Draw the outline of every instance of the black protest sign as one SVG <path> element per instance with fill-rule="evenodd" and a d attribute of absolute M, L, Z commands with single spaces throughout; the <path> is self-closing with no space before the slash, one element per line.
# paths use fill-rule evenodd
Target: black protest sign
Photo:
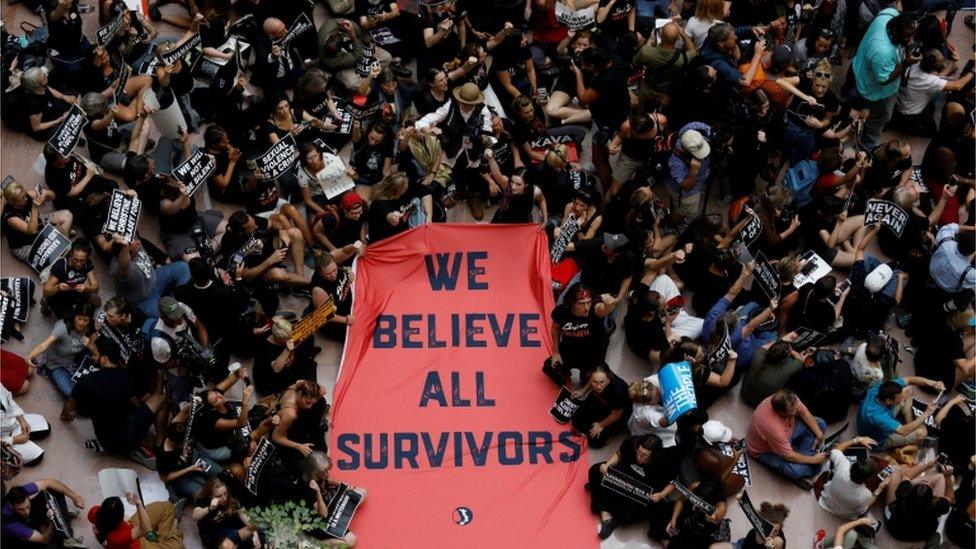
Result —
<path fill-rule="evenodd" d="M 929 436 L 939 436 L 940 432 L 941 432 L 938 425 L 935 420 L 935 414 L 931 414 L 925 419 L 924 424 L 927 427 Z M 928 404 L 918 399 L 913 399 L 911 406 L 914 420 L 923 415 L 928 406 Z"/>
<path fill-rule="evenodd" d="M 826 336 L 825 334 L 809 328 L 801 327 L 796 330 L 796 335 L 791 344 L 794 351 L 801 352 L 815 345 Z"/>
<path fill-rule="evenodd" d="M 64 495 L 55 493 L 50 490 L 45 489 L 43 493 L 47 509 L 49 510 L 53 525 L 56 530 L 66 537 L 74 537 L 74 533 L 69 520 L 66 519 L 67 511 L 66 503 L 64 500 Z"/>
<path fill-rule="evenodd" d="M 159 56 L 162 63 L 167 66 L 171 65 L 182 60 L 193 50 L 201 46 L 201 36 L 199 32 L 194 34 L 188 39 L 180 44 Z"/>
<path fill-rule="evenodd" d="M 311 115 L 322 120 L 326 124 L 334 125 L 336 129 L 328 130 L 322 129 L 327 133 L 346 134 L 351 134 L 353 123 L 355 117 L 350 110 L 341 108 L 335 100 L 327 96 L 319 103 L 308 110 Z M 335 113 L 330 107 L 330 100 L 335 104 Z"/>
<path fill-rule="evenodd" d="M 9 297 L 4 292 L 0 291 L 0 340 L 6 342 L 9 338 L 8 330 L 13 328 L 13 309 Z"/>
<path fill-rule="evenodd" d="M 291 41 L 312 28 L 313 26 L 308 17 L 305 13 L 302 13 L 291 25 L 284 36 L 274 43 L 282 48 L 287 48 Z"/>
<path fill-rule="evenodd" d="M 264 470 L 273 457 L 275 450 L 274 446 L 267 438 L 262 437 L 258 443 L 257 449 L 251 458 L 251 462 L 245 473 L 245 487 L 254 495 L 258 495 L 258 485 Z"/>
<path fill-rule="evenodd" d="M 568 245 L 574 238 L 579 228 L 579 223 L 574 215 L 569 215 L 564 221 L 560 229 L 560 234 L 553 242 L 551 246 L 550 253 L 551 262 L 555 264 L 560 261 Z"/>
<path fill-rule="evenodd" d="M 343 538 L 348 532 L 354 515 L 363 498 L 359 492 L 347 488 L 340 493 L 328 505 L 330 511 L 329 516 L 326 520 L 326 526 L 325 531 L 328 536 L 339 539 Z"/>
<path fill-rule="evenodd" d="M 746 452 L 741 452 L 737 461 L 733 467 L 731 473 L 741 476 L 744 480 L 745 485 L 750 486 L 752 485 L 751 478 L 751 471 L 748 458 Z M 733 445 L 728 443 L 719 443 L 719 449 L 724 456 L 732 457 L 734 452 Z"/>
<path fill-rule="evenodd" d="M 77 369 L 70 378 L 72 382 L 76 384 L 84 377 L 100 369 L 100 367 L 94 360 L 91 355 L 85 355 Z"/>
<path fill-rule="evenodd" d="M 743 243 L 748 247 L 751 247 L 757 240 L 762 230 L 763 225 L 761 219 L 758 215 L 752 214 L 749 220 L 740 232 L 737 239 Z"/>
<path fill-rule="evenodd" d="M 71 242 L 68 238 L 57 230 L 54 225 L 48 224 L 40 231 L 34 241 L 28 254 L 28 264 L 39 273 L 59 258 L 70 248 Z"/>
<path fill-rule="evenodd" d="M 97 29 L 96 34 L 96 38 L 99 45 L 104 46 L 115 37 L 121 29 L 124 23 L 124 11 L 117 16 L 105 25 Z"/>
<path fill-rule="evenodd" d="M 238 52 L 236 49 L 234 56 L 222 66 L 217 69 L 211 82 L 211 86 L 220 92 L 220 95 L 227 96 L 232 92 L 236 85 L 237 79 L 241 72 Z"/>
<path fill-rule="evenodd" d="M 73 104 L 64 119 L 55 131 L 48 143 L 61 157 L 66 158 L 71 154 L 79 142 L 83 129 L 88 123 L 87 117 L 82 109 L 77 104 Z"/>
<path fill-rule="evenodd" d="M 182 446 L 182 455 L 188 459 L 192 452 L 193 434 L 193 428 L 203 406 L 202 398 L 196 395 L 192 398 L 188 418 L 186 424 L 183 443 Z"/>
<path fill-rule="evenodd" d="M 366 43 L 361 43 L 361 54 L 356 64 L 354 69 L 357 74 L 362 77 L 368 76 L 372 70 L 374 66 L 378 66 L 378 61 L 376 60 L 374 47 L 370 44 Z"/>
<path fill-rule="evenodd" d="M 242 246 L 239 250 L 232 254 L 228 261 L 228 270 L 232 272 L 236 270 L 238 266 L 243 265 L 246 257 L 254 253 L 258 252 L 263 245 L 261 241 L 252 235 Z"/>
<path fill-rule="evenodd" d="M 755 268 L 753 273 L 754 279 L 761 289 L 770 300 L 780 298 L 780 280 L 777 272 L 766 258 L 764 254 L 760 251 L 755 255 Z"/>
<path fill-rule="evenodd" d="M 191 196 L 207 181 L 216 168 L 216 158 L 202 149 L 197 149 L 192 155 L 175 168 L 171 175 L 186 186 L 186 195 Z"/>
<path fill-rule="evenodd" d="M 578 409 L 583 400 L 574 398 L 570 389 L 564 386 L 560 390 L 552 406 L 548 413 L 558 422 L 562 424 L 569 422 Z"/>
<path fill-rule="evenodd" d="M 0 289 L 6 292 L 10 300 L 10 305 L 13 310 L 13 319 L 18 322 L 27 322 L 34 291 L 35 285 L 34 281 L 28 277 L 9 277 L 0 280 Z"/>
<path fill-rule="evenodd" d="M 709 515 L 715 514 L 715 507 L 703 500 L 678 481 L 674 481 L 670 482 L 680 494 L 693 506 Z"/>
<path fill-rule="evenodd" d="M 119 235 L 129 244 L 134 240 L 138 226 L 138 221 L 141 210 L 141 201 L 137 198 L 117 189 L 112 193 L 107 217 L 102 229 L 102 234 Z"/>
<path fill-rule="evenodd" d="M 759 514 L 751 500 L 747 491 L 743 491 L 739 501 L 739 506 L 756 531 L 765 541 L 771 536 L 775 526 Z"/>
<path fill-rule="evenodd" d="M 131 76 L 132 70 L 124 61 L 120 70 L 120 76 L 114 92 L 114 100 L 116 104 L 123 104 L 126 96 L 125 88 L 129 78 Z"/>
<path fill-rule="evenodd" d="M 706 358 L 707 363 L 712 370 L 722 370 L 726 366 L 725 362 L 727 361 L 729 354 L 732 349 L 731 337 L 726 324 L 721 324 L 724 331 L 724 335 L 721 341 L 713 350 L 709 352 Z"/>
<path fill-rule="evenodd" d="M 262 179 L 267 180 L 272 180 L 276 179 L 293 167 L 299 158 L 299 153 L 296 142 L 293 135 L 289 134 L 270 147 L 268 150 L 255 160 L 255 166 L 260 172 Z"/>
<path fill-rule="evenodd" d="M 639 504 L 645 505 L 649 503 L 651 496 L 654 492 L 653 488 L 645 483 L 628 475 L 624 472 L 614 467 L 608 467 L 607 472 L 603 477 L 601 481 L 601 486 L 633 501 Z"/>
<path fill-rule="evenodd" d="M 879 222 L 890 230 L 896 235 L 900 237 L 904 230 L 909 218 L 907 212 L 894 202 L 884 200 L 868 199 L 864 215 L 864 224 L 869 225 Z"/>
<path fill-rule="evenodd" d="M 104 323 L 102 319 L 103 324 L 99 332 L 99 337 L 105 337 L 113 341 L 118 347 L 120 351 L 120 357 L 121 361 L 120 366 L 125 367 L 127 366 L 133 350 L 129 340 L 118 333 L 116 329 Z M 104 315 L 104 310 L 102 314 Z"/>

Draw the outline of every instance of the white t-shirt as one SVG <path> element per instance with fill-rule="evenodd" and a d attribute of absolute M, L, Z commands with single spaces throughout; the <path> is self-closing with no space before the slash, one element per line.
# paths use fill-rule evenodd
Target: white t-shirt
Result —
<path fill-rule="evenodd" d="M 688 21 L 685 26 L 685 30 L 692 40 L 697 49 L 701 49 L 707 37 L 708 32 L 710 28 L 720 21 L 712 21 L 703 19 L 693 16 Z"/>
<path fill-rule="evenodd" d="M 675 445 L 675 435 L 677 427 L 674 423 L 662 429 L 659 422 L 661 418 L 666 418 L 665 410 L 662 405 L 635 404 L 628 425 L 631 435 L 638 435 L 655 434 L 661 439 L 663 447 L 667 448 Z M 660 389 L 660 382 L 656 373 L 643 379 Z"/>
<path fill-rule="evenodd" d="M 941 92 L 948 81 L 938 75 L 922 71 L 918 65 L 913 65 L 907 71 L 908 77 L 906 85 L 900 88 L 897 99 L 896 108 L 901 114 L 912 115 L 921 113 L 937 94 Z"/>
<path fill-rule="evenodd" d="M 850 364 L 855 383 L 857 389 L 861 390 L 865 390 L 872 385 L 883 380 L 883 371 L 881 367 L 870 362 L 866 355 L 866 351 L 867 343 L 862 343 L 857 349 L 853 359 Z"/>
<path fill-rule="evenodd" d="M 189 329 L 189 324 L 196 323 L 196 318 L 194 312 L 186 304 L 178 303 L 185 310 L 185 316 L 176 327 L 170 327 L 165 324 L 162 319 L 157 320 L 154 328 L 168 335 L 175 340 L 179 337 L 178 334 Z M 150 345 L 154 360 L 161 364 L 168 362 L 171 358 L 172 350 L 169 341 L 162 337 L 156 336 L 151 338 Z"/>
<path fill-rule="evenodd" d="M 850 480 L 850 462 L 841 451 L 835 449 L 830 452 L 830 459 L 833 466 L 833 475 L 830 481 L 826 483 L 818 501 L 821 507 L 842 519 L 853 520 L 864 514 L 870 506 L 873 499 L 873 494 L 864 484 L 856 484 Z"/>

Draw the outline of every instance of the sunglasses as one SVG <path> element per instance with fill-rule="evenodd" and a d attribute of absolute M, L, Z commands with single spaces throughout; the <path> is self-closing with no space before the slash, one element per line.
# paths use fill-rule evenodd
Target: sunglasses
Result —
<path fill-rule="evenodd" d="M 815 77 L 826 79 L 831 79 L 833 75 L 831 74 L 833 73 L 826 72 L 822 72 L 818 71 L 814 73 Z"/>

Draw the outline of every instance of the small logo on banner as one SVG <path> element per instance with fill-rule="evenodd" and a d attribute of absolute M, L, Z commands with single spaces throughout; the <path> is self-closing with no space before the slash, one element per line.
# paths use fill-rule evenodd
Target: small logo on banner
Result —
<path fill-rule="evenodd" d="M 456 524 L 460 526 L 464 526 L 471 523 L 473 519 L 473 515 L 472 511 L 468 508 L 462 506 L 455 509 L 453 513 L 453 519 Z"/>

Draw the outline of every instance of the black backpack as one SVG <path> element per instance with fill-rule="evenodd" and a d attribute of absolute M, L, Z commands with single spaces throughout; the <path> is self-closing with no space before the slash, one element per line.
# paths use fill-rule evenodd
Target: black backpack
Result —
<path fill-rule="evenodd" d="M 818 350 L 813 356 L 808 358 L 814 364 L 805 367 L 793 375 L 787 383 L 787 387 L 791 388 L 812 414 L 828 423 L 835 423 L 846 419 L 851 399 L 853 378 L 850 365 L 847 360 L 838 358 L 833 350 Z"/>

